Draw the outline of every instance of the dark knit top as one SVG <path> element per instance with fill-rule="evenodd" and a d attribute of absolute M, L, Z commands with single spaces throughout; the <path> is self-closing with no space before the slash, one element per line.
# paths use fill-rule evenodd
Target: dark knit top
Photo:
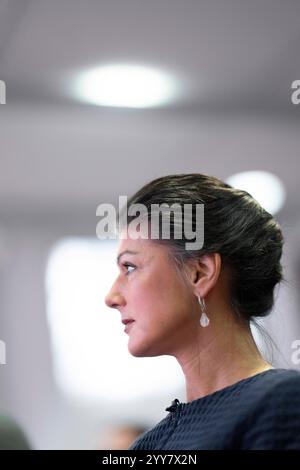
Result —
<path fill-rule="evenodd" d="M 171 406 L 165 409 L 170 413 L 151 429 L 138 438 L 128 450 L 169 450 L 234 449 L 300 449 L 300 373 L 294 370 L 278 369 L 271 369 L 245 379 L 211 394 L 187 403 L 181 403 L 177 399 L 173 401 Z"/>

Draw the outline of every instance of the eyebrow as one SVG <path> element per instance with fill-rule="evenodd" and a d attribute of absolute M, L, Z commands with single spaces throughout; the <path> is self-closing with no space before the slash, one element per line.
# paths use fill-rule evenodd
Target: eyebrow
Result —
<path fill-rule="evenodd" d="M 139 253 L 134 251 L 128 250 L 126 250 L 124 251 L 118 255 L 116 260 L 117 264 L 119 264 L 120 258 L 125 254 L 130 254 L 134 255 Z"/>

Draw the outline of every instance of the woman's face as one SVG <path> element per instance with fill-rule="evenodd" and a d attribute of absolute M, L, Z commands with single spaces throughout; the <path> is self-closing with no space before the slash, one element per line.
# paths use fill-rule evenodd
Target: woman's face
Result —
<path fill-rule="evenodd" d="M 135 356 L 177 355 L 178 350 L 184 346 L 184 342 L 188 341 L 190 332 L 197 330 L 197 301 L 196 297 L 180 277 L 168 255 L 168 248 L 148 240 L 127 238 L 121 241 L 118 252 L 119 273 L 111 288 L 105 300 L 109 307 L 118 309 L 121 315 L 119 320 L 130 319 L 135 320 L 125 328 L 129 337 L 128 348 L 130 353 Z"/>

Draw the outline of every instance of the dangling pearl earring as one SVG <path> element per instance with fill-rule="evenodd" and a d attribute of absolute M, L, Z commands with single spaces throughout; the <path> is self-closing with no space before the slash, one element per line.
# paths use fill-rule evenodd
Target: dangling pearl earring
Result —
<path fill-rule="evenodd" d="M 210 321 L 205 311 L 206 307 L 205 304 L 205 300 L 198 296 L 198 299 L 201 309 L 200 325 L 203 327 L 207 327 L 208 326 Z"/>

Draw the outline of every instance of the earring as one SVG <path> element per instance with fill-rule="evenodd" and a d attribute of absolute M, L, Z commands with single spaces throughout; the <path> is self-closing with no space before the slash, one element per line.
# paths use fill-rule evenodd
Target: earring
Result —
<path fill-rule="evenodd" d="M 206 309 L 205 302 L 206 301 L 199 296 L 198 295 L 198 299 L 201 309 L 200 325 L 203 327 L 207 327 L 208 326 L 210 321 L 205 311 Z"/>

